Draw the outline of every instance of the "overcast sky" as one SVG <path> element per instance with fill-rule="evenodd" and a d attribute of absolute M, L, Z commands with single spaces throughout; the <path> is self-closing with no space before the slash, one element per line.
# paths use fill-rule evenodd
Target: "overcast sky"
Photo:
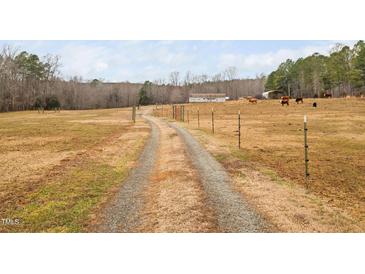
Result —
<path fill-rule="evenodd" d="M 183 76 L 187 70 L 195 74 L 202 74 L 213 75 L 222 71 L 229 66 L 237 67 L 239 77 L 254 77 L 261 73 L 268 74 L 288 58 L 294 59 L 307 56 L 317 52 L 328 55 L 329 50 L 338 42 L 352 46 L 356 41 L 305 41 L 0 41 L 0 46 L 7 45 L 13 46 L 20 50 L 25 50 L 43 56 L 47 54 L 59 55 L 62 65 L 60 69 L 63 77 L 67 79 L 72 76 L 80 76 L 86 80 L 97 78 L 115 82 L 123 81 L 142 82 L 146 80 L 167 79 L 170 71 L 179 71 Z"/>

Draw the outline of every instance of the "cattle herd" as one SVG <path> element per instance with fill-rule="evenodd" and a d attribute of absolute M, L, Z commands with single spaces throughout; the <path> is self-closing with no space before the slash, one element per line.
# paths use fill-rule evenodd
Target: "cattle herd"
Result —
<path fill-rule="evenodd" d="M 285 105 L 289 106 L 289 102 L 292 97 L 288 96 L 283 96 L 280 98 L 280 102 L 283 107 Z M 249 103 L 253 104 L 257 104 L 257 98 L 249 96 L 247 97 L 243 97 L 248 100 Z M 302 97 L 298 97 L 294 99 L 297 104 L 302 103 L 304 102 Z M 329 98 L 331 97 L 327 97 L 325 98 Z"/>
<path fill-rule="evenodd" d="M 286 105 L 289 106 L 289 100 L 292 98 L 289 96 L 282 96 L 281 98 L 281 102 L 280 100 L 282 106 Z M 297 104 L 302 103 L 303 105 L 303 101 L 304 102 L 302 97 L 297 97 L 295 100 L 295 101 Z"/>
<path fill-rule="evenodd" d="M 282 106 L 286 105 L 289 106 L 289 100 L 292 98 L 289 96 L 282 96 L 280 102 Z M 298 105 L 299 103 L 303 104 L 304 102 L 304 101 L 302 97 L 297 97 L 296 99 L 295 97 L 295 101 Z M 312 107 L 316 108 L 317 106 L 317 102 L 313 102 Z M 325 98 L 332 98 L 332 97 L 331 93 L 329 96 L 325 96 Z"/>
<path fill-rule="evenodd" d="M 290 96 L 284 96 L 280 97 L 280 103 L 282 106 L 287 105 L 285 106 L 289 106 L 290 99 L 295 99 Z M 249 100 L 247 101 L 252 104 L 257 104 L 258 101 L 257 98 L 250 96 L 246 96 L 248 97 L 241 97 L 240 100 L 243 99 Z M 299 103 L 303 104 L 304 102 L 303 97 L 297 97 L 296 96 L 295 101 L 298 105 Z M 322 96 L 325 98 L 332 98 L 332 94 L 328 93 L 326 93 Z M 315 101 L 312 105 L 313 107 L 317 107 L 317 103 Z M 314 98 L 318 98 L 316 95 Z"/>

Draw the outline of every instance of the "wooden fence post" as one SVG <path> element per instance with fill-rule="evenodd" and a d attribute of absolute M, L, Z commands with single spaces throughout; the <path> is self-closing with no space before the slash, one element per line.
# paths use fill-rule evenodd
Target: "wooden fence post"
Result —
<path fill-rule="evenodd" d="M 214 109 L 212 108 L 211 114 L 212 128 L 212 132 L 214 135 Z"/>
<path fill-rule="evenodd" d="M 238 147 L 240 150 L 241 140 L 241 124 L 240 113 L 240 109 L 238 112 Z"/>
<path fill-rule="evenodd" d="M 306 180 L 309 176 L 308 167 L 309 158 L 308 160 L 308 151 L 307 134 L 307 130 L 308 132 L 307 125 L 307 117 L 308 116 L 304 115 L 304 149 L 305 167 L 305 178 Z"/>
<path fill-rule="evenodd" d="M 197 113 L 198 127 L 199 129 L 200 127 L 200 118 L 199 113 L 199 109 L 198 107 Z"/>
<path fill-rule="evenodd" d="M 136 107 L 137 106 L 133 105 L 132 110 L 132 117 L 133 123 L 135 123 L 136 117 Z"/>

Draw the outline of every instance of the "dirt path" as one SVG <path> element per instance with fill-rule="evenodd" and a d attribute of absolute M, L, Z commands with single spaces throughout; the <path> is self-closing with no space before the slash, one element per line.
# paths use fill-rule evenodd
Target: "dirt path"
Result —
<path fill-rule="evenodd" d="M 233 189 L 231 185 L 230 178 L 222 166 L 185 130 L 175 125 L 150 116 L 145 116 L 152 128 L 151 137 L 140 158 L 139 164 L 125 182 L 111 205 L 107 207 L 103 218 L 104 222 L 95 231 L 108 232 L 259 232 L 265 230 L 265 225 L 263 221 Z"/>

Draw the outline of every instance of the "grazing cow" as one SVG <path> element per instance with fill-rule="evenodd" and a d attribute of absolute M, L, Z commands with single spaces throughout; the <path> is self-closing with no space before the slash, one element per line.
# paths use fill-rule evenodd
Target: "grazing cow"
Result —
<path fill-rule="evenodd" d="M 283 99 L 281 100 L 281 104 L 283 107 L 286 103 L 287 106 L 289 106 L 289 100 L 287 99 Z"/>
<path fill-rule="evenodd" d="M 323 94 L 324 98 L 332 98 L 332 94 L 330 93 L 325 93 Z"/>
<path fill-rule="evenodd" d="M 257 104 L 257 99 L 255 98 L 249 98 L 248 101 L 253 104 Z"/>
<path fill-rule="evenodd" d="M 302 104 L 303 102 L 303 98 L 299 97 L 297 98 L 295 99 L 297 100 L 295 100 L 298 105 L 300 101 Z"/>
<path fill-rule="evenodd" d="M 290 97 L 288 96 L 282 96 L 281 99 L 281 104 L 283 107 L 286 103 L 287 106 L 289 106 L 289 101 Z"/>

